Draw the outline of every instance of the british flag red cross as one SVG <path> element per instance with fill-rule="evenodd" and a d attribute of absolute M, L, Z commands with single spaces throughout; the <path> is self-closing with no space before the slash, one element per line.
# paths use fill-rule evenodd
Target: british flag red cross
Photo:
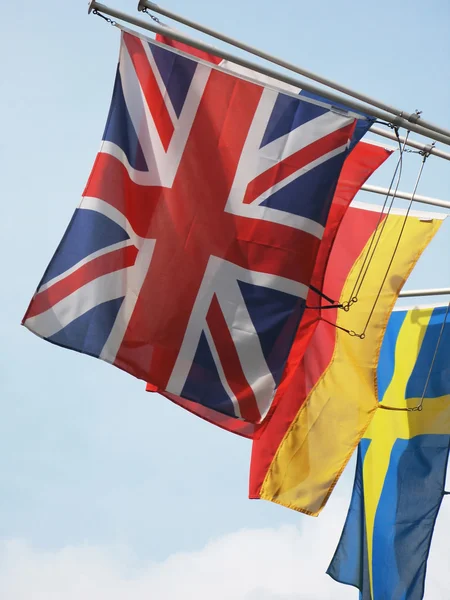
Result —
<path fill-rule="evenodd" d="M 24 317 L 24 326 L 50 342 L 101 358 L 164 390 L 249 422 L 259 423 L 269 409 L 303 311 L 314 262 L 335 188 L 355 124 L 355 115 L 332 110 L 330 106 L 260 83 L 152 41 L 122 31 L 120 55 L 112 101 L 102 144 L 81 201 Z"/>

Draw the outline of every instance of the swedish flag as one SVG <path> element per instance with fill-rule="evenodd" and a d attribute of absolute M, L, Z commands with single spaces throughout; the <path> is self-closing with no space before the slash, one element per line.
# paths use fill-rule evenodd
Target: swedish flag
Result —
<path fill-rule="evenodd" d="M 450 444 L 450 320 L 446 306 L 432 308 L 394 311 L 389 321 L 381 349 L 377 377 L 379 409 L 359 446 L 354 487 L 349 510 L 339 544 L 327 572 L 334 580 L 360 588 L 362 600 L 419 600 L 423 599 L 426 566 L 434 525 L 444 493 L 445 477 Z"/>

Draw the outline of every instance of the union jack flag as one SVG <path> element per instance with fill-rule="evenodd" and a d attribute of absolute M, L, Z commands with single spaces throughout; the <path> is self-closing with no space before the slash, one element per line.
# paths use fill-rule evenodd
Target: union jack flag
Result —
<path fill-rule="evenodd" d="M 260 422 L 270 407 L 303 311 L 314 263 L 338 177 L 354 131 L 355 115 L 333 110 L 327 104 L 252 80 L 244 74 L 124 31 L 112 101 L 102 144 L 81 201 L 24 317 L 23 324 L 34 333 L 55 344 L 101 358 L 167 392 L 254 424 Z"/>

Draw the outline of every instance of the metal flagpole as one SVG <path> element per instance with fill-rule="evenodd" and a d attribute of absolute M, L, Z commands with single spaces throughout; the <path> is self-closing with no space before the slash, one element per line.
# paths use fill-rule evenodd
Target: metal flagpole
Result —
<path fill-rule="evenodd" d="M 436 206 L 443 208 L 450 209 L 450 202 L 425 196 L 419 195 L 414 195 L 406 192 L 396 191 L 395 194 L 395 199 L 399 198 L 403 199 L 426 204 Z M 360 189 L 364 191 L 380 194 L 384 196 L 393 195 L 393 191 L 386 188 L 372 185 L 368 184 L 363 184 Z"/>
<path fill-rule="evenodd" d="M 398 116 L 393 118 L 377 108 L 367 107 L 357 102 L 347 100 L 333 93 L 325 92 L 310 84 L 305 84 L 294 78 L 244 59 L 178 32 L 159 25 L 155 22 L 148 22 L 107 6 L 94 0 L 89 3 L 88 12 L 97 11 L 104 13 L 115 19 L 120 19 L 143 29 L 167 36 L 235 63 L 297 87 L 302 88 L 327 98 L 329 100 L 343 104 L 353 109 L 384 120 L 398 126 L 403 127 L 424 136 L 450 145 L 450 137 L 440 134 L 436 131 L 430 131 L 412 122 L 407 121 L 404 117 L 409 115 Z M 399 297 L 409 297 L 443 295 L 450 294 L 450 287 L 440 289 L 400 291 Z M 407 140 L 407 145 L 434 155 L 450 160 L 450 154 L 412 140 Z M 413 200 L 446 208 L 450 207 L 448 202 L 416 195 Z M 397 140 L 396 134 L 377 128 L 371 128 L 370 131 L 387 138 Z M 389 190 L 373 186 L 364 185 L 362 189 L 371 188 L 366 190 L 386 195 Z M 412 194 L 397 192 L 396 197 L 411 199 Z M 400 137 L 400 141 L 404 143 L 404 138 Z M 155 6 L 151 5 L 152 10 L 156 10 Z M 158 10 L 162 14 L 169 15 L 162 11 Z"/>
<path fill-rule="evenodd" d="M 223 34 L 184 17 L 176 13 L 161 7 L 154 3 L 147 0 L 140 0 L 138 6 L 139 12 L 147 9 L 151 10 L 213 37 L 243 50 L 249 53 L 306 77 L 317 82 L 385 111 L 412 123 L 420 122 L 422 127 L 450 137 L 450 130 L 440 127 L 421 118 L 419 114 L 415 113 L 411 114 L 355 91 L 347 87 L 279 58 L 251 46 L 245 43 Z"/>
<path fill-rule="evenodd" d="M 409 138 L 406 141 L 406 146 L 414 148 L 428 153 L 433 155 L 450 161 L 450 153 L 445 152 L 430 145 L 425 144 Z M 368 132 L 399 142 L 403 145 L 406 138 L 402 136 L 397 137 L 394 132 L 387 129 L 379 128 L 381 127 L 372 126 Z"/>
<path fill-rule="evenodd" d="M 429 296 L 450 295 L 450 288 L 437 288 L 435 289 L 411 290 L 402 290 L 399 295 L 399 297 L 408 297 Z"/>
<path fill-rule="evenodd" d="M 146 21 L 112 8 L 94 0 L 89 3 L 89 13 L 94 10 L 124 21 L 146 30 L 161 34 L 240 65 L 283 82 L 319 95 L 333 102 L 346 105 L 350 109 L 364 113 L 388 122 L 450 146 L 450 136 L 427 129 L 402 117 L 392 115 L 384 111 L 338 95 L 332 92 L 324 91 L 310 83 L 303 82 L 291 76 L 280 73 L 274 69 L 260 65 L 252 61 L 236 56 L 231 53 L 195 39 L 182 33 L 163 26 L 153 21 Z"/>

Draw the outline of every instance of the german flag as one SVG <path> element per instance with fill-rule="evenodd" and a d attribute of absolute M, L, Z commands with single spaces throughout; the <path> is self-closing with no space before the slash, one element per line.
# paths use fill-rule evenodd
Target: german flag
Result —
<path fill-rule="evenodd" d="M 315 517 L 322 509 L 353 452 L 370 423 L 377 408 L 376 372 L 381 344 L 389 317 L 401 289 L 420 256 L 439 228 L 445 216 L 439 214 L 393 210 L 388 214 L 381 212 L 381 207 L 354 202 L 346 212 L 327 257 L 323 285 L 317 285 L 328 298 L 342 304 L 344 308 L 328 308 L 327 299 L 316 295 L 315 302 L 320 308 L 312 308 L 309 320 L 310 331 L 307 346 L 303 340 L 304 330 L 300 328 L 277 393 L 278 398 L 267 424 L 253 444 L 250 474 L 250 497 L 268 500 Z M 313 298 L 308 298 L 308 304 L 313 304 Z"/>

